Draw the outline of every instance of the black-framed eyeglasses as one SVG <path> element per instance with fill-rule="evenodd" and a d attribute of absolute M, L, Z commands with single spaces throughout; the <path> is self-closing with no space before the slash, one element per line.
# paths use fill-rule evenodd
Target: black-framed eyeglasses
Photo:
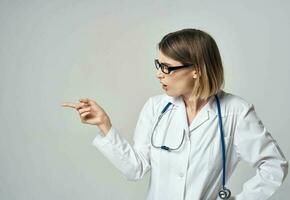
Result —
<path fill-rule="evenodd" d="M 167 65 L 163 63 L 159 63 L 158 59 L 155 59 L 154 61 L 156 69 L 159 70 L 157 69 L 161 68 L 161 71 L 166 74 L 170 74 L 173 71 L 184 68 L 192 66 L 194 66 L 194 64 L 188 64 L 180 66 L 167 66 Z"/>

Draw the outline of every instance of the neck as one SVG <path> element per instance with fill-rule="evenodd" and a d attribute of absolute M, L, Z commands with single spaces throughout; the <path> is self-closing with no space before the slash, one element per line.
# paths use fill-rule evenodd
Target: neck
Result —
<path fill-rule="evenodd" d="M 185 104 L 186 109 L 192 113 L 195 113 L 202 107 L 207 103 L 209 98 L 205 100 L 199 98 L 192 101 L 189 101 L 189 97 L 191 96 L 187 95 L 183 95 L 183 100 Z"/>

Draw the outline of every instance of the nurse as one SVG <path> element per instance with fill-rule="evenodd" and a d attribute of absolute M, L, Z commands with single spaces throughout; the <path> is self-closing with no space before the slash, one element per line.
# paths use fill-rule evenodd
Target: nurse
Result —
<path fill-rule="evenodd" d="M 288 163 L 277 143 L 259 118 L 253 105 L 241 97 L 224 91 L 224 72 L 221 57 L 216 42 L 208 33 L 196 29 L 188 28 L 169 33 L 162 38 L 158 45 L 158 57 L 153 61 L 157 70 L 157 76 L 165 93 L 153 96 L 148 99 L 141 110 L 134 134 L 134 141 L 132 145 L 126 141 L 117 128 L 111 124 L 110 117 L 98 103 L 88 98 L 81 98 L 78 103 L 66 102 L 61 106 L 75 108 L 78 112 L 82 123 L 96 125 L 100 131 L 96 136 L 92 143 L 128 180 L 136 181 L 142 179 L 145 174 L 150 171 L 150 179 L 147 196 L 147 200 L 208 200 L 225 199 L 248 200 L 261 200 L 268 199 L 282 184 L 288 172 Z M 256 174 L 243 184 L 242 192 L 233 195 L 225 185 L 240 160 L 246 161 L 251 166 L 256 169 Z"/>

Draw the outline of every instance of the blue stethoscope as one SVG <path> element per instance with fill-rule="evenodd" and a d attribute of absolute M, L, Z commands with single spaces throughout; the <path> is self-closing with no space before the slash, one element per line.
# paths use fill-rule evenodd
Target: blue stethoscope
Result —
<path fill-rule="evenodd" d="M 225 183 L 226 161 L 226 150 L 224 138 L 224 134 L 222 122 L 221 111 L 220 107 L 220 103 L 219 99 L 217 95 L 215 95 L 216 102 L 217 106 L 219 122 L 220 133 L 221 137 L 222 156 L 223 164 L 223 172 L 222 187 L 219 192 L 219 197 L 222 199 L 229 199 L 231 195 L 231 191 L 225 187 Z M 169 152 L 171 151 L 178 150 L 181 146 L 184 140 L 185 135 L 185 131 L 183 131 L 183 136 L 179 146 L 178 146 L 175 148 L 171 148 L 165 145 L 159 146 L 154 145 L 153 136 L 156 128 L 163 115 L 164 115 L 168 108 L 172 103 L 170 101 L 163 109 L 160 114 L 156 123 L 153 129 L 151 136 L 151 145 L 156 148 L 159 148 L 165 150 Z"/>

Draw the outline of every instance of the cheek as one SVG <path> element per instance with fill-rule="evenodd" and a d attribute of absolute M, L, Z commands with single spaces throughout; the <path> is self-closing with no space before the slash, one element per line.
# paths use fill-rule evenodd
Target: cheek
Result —
<path fill-rule="evenodd" d="M 181 81 L 177 81 L 179 82 L 176 82 L 170 85 L 166 91 L 168 95 L 169 94 L 171 96 L 178 96 L 186 92 L 187 89 L 185 88 L 187 87 L 185 82 Z"/>
<path fill-rule="evenodd" d="M 172 79 L 168 84 L 169 85 L 169 89 L 178 93 L 186 92 L 187 91 L 193 88 L 194 81 L 191 76 L 185 75 L 184 74 L 177 77 L 177 76 Z"/>
<path fill-rule="evenodd" d="M 184 91 L 189 89 L 190 87 L 191 89 L 191 85 L 190 82 L 189 82 L 185 80 L 182 80 L 175 83 L 177 84 L 174 84 L 174 87 L 180 91 Z"/>

